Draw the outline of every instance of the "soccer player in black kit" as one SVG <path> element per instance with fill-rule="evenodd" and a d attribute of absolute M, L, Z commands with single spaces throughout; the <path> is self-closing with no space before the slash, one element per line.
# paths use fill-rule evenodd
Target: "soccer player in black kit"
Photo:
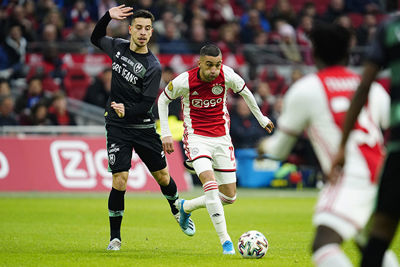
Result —
<path fill-rule="evenodd" d="M 160 186 L 162 192 L 168 201 L 175 219 L 179 222 L 179 212 L 173 204 L 178 197 L 177 186 L 169 174 L 164 153 L 159 135 L 155 131 L 154 119 L 151 111 L 158 93 L 161 76 L 161 66 L 158 60 L 147 47 L 149 41 L 153 31 L 152 24 L 154 17 L 151 13 L 145 10 L 139 10 L 132 12 L 132 8 L 121 5 L 112 8 L 99 20 L 94 29 L 91 38 L 92 43 L 108 54 L 112 61 L 112 77 L 111 92 L 106 106 L 105 115 L 107 139 L 108 165 L 112 172 L 113 182 L 108 201 L 108 205 L 111 237 L 107 250 L 120 250 L 121 244 L 120 228 L 124 210 L 124 200 L 129 170 L 131 166 L 132 148 L 138 154 Z M 106 28 L 111 19 L 122 20 L 127 18 L 131 15 L 132 19 L 129 27 L 130 41 L 118 38 L 113 38 L 106 36 Z M 191 220 L 190 226 L 194 231 L 194 225 Z"/>

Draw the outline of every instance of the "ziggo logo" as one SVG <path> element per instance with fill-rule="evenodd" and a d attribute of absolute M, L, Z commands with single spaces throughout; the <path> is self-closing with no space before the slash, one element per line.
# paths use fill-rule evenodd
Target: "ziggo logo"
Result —
<path fill-rule="evenodd" d="M 192 105 L 195 107 L 199 108 L 206 107 L 204 108 L 210 107 L 214 107 L 218 104 L 222 102 L 222 98 L 218 98 L 216 99 L 204 99 L 206 100 L 198 99 L 192 99 Z"/>
<path fill-rule="evenodd" d="M 101 149 L 93 153 L 89 148 L 88 144 L 83 141 L 54 141 L 50 146 L 50 152 L 57 180 L 60 184 L 66 188 L 81 188 L 83 189 L 94 188 L 97 184 L 96 174 L 98 173 L 102 178 L 101 182 L 104 187 L 111 188 L 112 184 L 112 174 L 108 170 L 108 166 L 103 162 L 107 162 L 107 153 L 106 149 Z M 136 189 L 139 189 L 145 186 L 147 177 L 151 175 L 143 162 L 140 161 L 137 154 L 133 152 L 132 160 L 134 162 L 133 167 L 129 172 L 129 178 L 126 186 Z"/>

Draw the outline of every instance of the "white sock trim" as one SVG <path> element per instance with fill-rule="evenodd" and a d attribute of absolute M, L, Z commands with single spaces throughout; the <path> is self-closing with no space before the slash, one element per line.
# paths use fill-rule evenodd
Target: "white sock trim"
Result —
<path fill-rule="evenodd" d="M 225 204 L 231 204 L 235 202 L 236 198 L 236 193 L 233 197 L 229 197 L 224 194 L 220 192 L 219 193 L 219 197 L 222 203 Z"/>

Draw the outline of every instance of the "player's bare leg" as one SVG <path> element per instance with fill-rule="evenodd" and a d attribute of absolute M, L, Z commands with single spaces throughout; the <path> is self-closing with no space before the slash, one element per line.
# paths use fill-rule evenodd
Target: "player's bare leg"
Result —
<path fill-rule="evenodd" d="M 108 203 L 109 216 L 110 228 L 110 242 L 106 250 L 120 250 L 121 244 L 121 237 L 120 232 L 122 219 L 124 212 L 124 195 L 125 195 L 128 176 L 128 172 L 120 172 L 118 173 L 114 173 L 113 176 L 112 189 L 109 196 Z"/>

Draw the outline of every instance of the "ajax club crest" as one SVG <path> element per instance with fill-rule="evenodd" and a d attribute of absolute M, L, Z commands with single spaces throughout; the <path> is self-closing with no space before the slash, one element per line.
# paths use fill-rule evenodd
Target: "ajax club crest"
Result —
<path fill-rule="evenodd" d="M 212 87 L 212 92 L 214 95 L 218 95 L 222 93 L 223 91 L 223 87 L 219 84 L 217 84 Z"/>

